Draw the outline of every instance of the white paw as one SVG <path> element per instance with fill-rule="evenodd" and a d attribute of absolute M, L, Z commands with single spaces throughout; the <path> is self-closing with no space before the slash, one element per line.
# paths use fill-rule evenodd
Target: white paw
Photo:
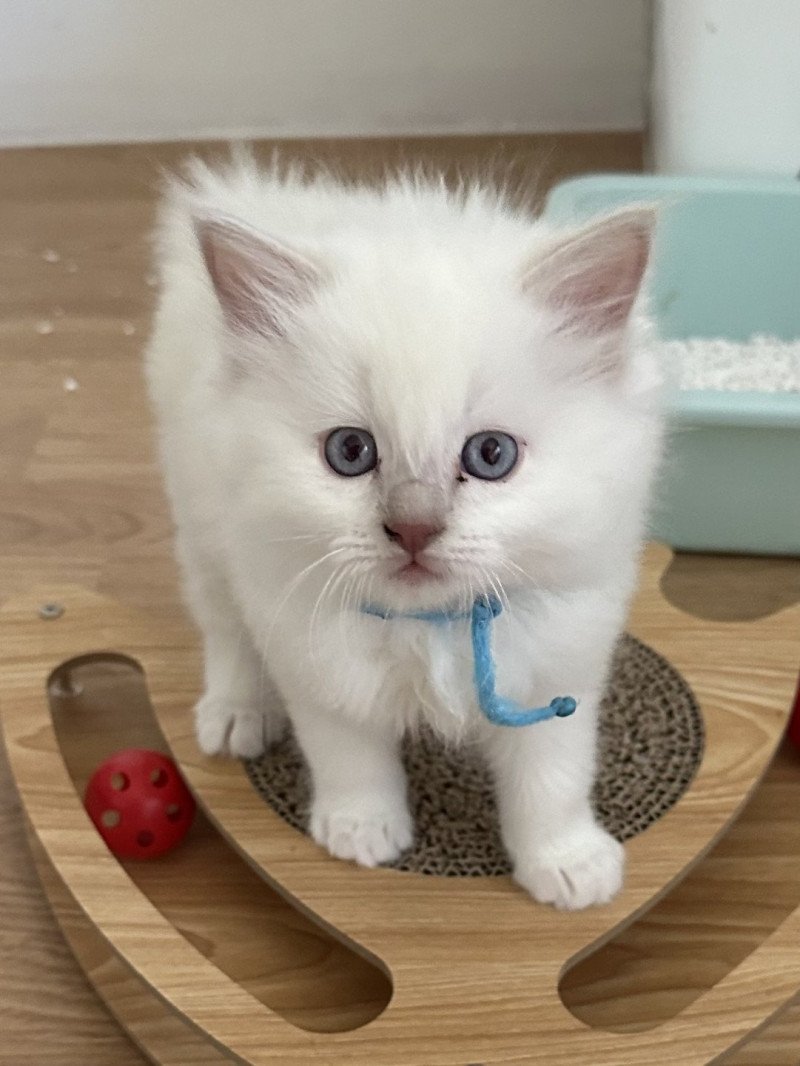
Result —
<path fill-rule="evenodd" d="M 354 861 L 363 866 L 372 867 L 394 860 L 413 843 L 413 829 L 412 820 L 404 799 L 392 801 L 380 796 L 359 796 L 352 798 L 339 798 L 328 801 L 315 801 L 312 807 L 309 828 L 312 838 L 337 858 Z"/>
<path fill-rule="evenodd" d="M 514 877 L 537 901 L 552 904 L 560 910 L 577 910 L 594 905 L 607 904 L 622 888 L 624 868 L 624 848 L 604 830 L 594 824 L 568 835 L 539 851 L 533 850 L 530 856 L 520 857 L 515 866 Z"/>
<path fill-rule="evenodd" d="M 237 758 L 253 758 L 260 755 L 280 739 L 285 730 L 286 719 L 278 710 L 266 711 L 259 705 L 232 701 L 212 694 L 206 693 L 195 706 L 196 735 L 201 750 L 208 755 L 230 755 Z"/>

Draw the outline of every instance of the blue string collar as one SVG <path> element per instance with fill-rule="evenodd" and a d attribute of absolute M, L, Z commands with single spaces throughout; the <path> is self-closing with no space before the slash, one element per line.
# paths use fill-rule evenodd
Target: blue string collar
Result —
<path fill-rule="evenodd" d="M 555 697 L 547 707 L 525 709 L 512 700 L 498 695 L 495 690 L 495 666 L 491 648 L 491 629 L 493 621 L 503 610 L 499 599 L 490 596 L 477 599 L 469 611 L 426 611 L 406 613 L 394 613 L 369 604 L 362 607 L 362 612 L 387 620 L 396 618 L 423 621 L 439 624 L 460 620 L 470 619 L 474 669 L 473 674 L 478 704 L 485 717 L 494 724 L 515 727 L 524 726 L 558 717 L 567 717 L 576 711 L 576 701 L 571 696 Z"/>

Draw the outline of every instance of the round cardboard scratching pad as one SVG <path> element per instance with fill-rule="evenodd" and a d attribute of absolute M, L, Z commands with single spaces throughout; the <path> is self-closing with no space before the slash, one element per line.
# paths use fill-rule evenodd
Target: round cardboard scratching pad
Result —
<path fill-rule="evenodd" d="M 600 822 L 621 842 L 637 834 L 664 814 L 689 786 L 703 755 L 704 731 L 699 706 L 689 686 L 668 662 L 643 643 L 625 634 L 619 645 L 601 715 L 599 772 L 593 799 Z M 446 876 L 496 875 L 510 873 L 510 864 L 500 839 L 492 780 L 477 751 L 467 749 L 448 751 L 433 735 L 425 731 L 404 745 L 415 831 L 415 846 L 394 864 L 397 869 Z M 290 736 L 261 759 L 246 763 L 250 779 L 267 802 L 294 827 L 305 831 L 309 791 L 308 771 L 296 743 Z"/>

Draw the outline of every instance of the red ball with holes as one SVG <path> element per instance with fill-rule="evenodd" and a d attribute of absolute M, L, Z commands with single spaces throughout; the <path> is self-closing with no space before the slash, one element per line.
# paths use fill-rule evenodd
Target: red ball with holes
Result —
<path fill-rule="evenodd" d="M 124 858 L 147 859 L 159 857 L 177 846 L 189 830 L 195 813 L 195 801 L 172 760 L 156 751 L 144 749 L 126 749 L 111 756 L 98 766 L 87 784 L 84 801 L 89 816 L 107 845 L 114 854 Z"/>

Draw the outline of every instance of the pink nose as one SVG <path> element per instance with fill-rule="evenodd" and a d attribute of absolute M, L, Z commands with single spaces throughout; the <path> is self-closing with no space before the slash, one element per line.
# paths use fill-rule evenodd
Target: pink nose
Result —
<path fill-rule="evenodd" d="M 413 556 L 422 551 L 433 538 L 442 532 L 442 528 L 428 524 L 402 523 L 396 523 L 391 527 L 384 524 L 384 530 L 388 538 L 399 543 L 409 554 Z"/>

